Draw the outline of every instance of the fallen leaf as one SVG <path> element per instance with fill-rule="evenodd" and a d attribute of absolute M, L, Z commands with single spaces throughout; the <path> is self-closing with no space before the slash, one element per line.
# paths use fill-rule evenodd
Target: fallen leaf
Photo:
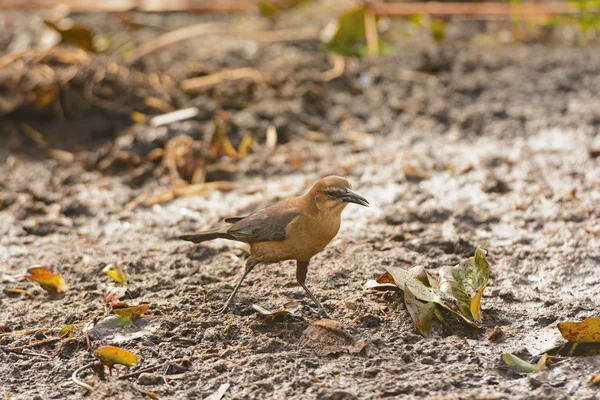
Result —
<path fill-rule="evenodd" d="M 440 270 L 441 290 L 448 295 L 454 297 L 457 301 L 457 305 L 462 314 L 469 319 L 477 322 L 481 322 L 480 300 L 489 281 L 489 265 L 486 259 L 486 251 L 477 247 L 474 256 L 453 267 L 444 267 Z"/>
<path fill-rule="evenodd" d="M 91 29 L 85 26 L 77 24 L 70 24 L 70 26 L 64 28 L 59 26 L 53 22 L 48 20 L 42 21 L 49 27 L 53 29 L 61 35 L 61 43 L 74 46 L 89 52 L 95 52 L 94 41 L 94 34 Z"/>
<path fill-rule="evenodd" d="M 592 374 L 590 381 L 586 384 L 586 387 L 589 388 L 595 385 L 600 383 L 600 373 L 598 374 Z"/>
<path fill-rule="evenodd" d="M 365 284 L 365 289 L 370 289 L 382 291 L 391 290 L 396 290 L 400 289 L 396 285 L 392 276 L 388 273 L 390 272 L 386 272 L 375 280 L 368 280 Z"/>
<path fill-rule="evenodd" d="M 60 275 L 53 273 L 49 271 L 44 267 L 33 267 L 28 270 L 28 274 L 24 277 L 38 283 L 39 283 L 42 288 L 50 292 L 57 293 L 65 293 L 67 289 L 66 283 Z"/>
<path fill-rule="evenodd" d="M 302 303 L 298 301 L 292 301 L 285 304 L 283 308 L 273 311 L 268 310 L 258 305 L 254 304 L 252 306 L 253 309 L 258 312 L 262 316 L 274 320 L 284 320 L 289 318 L 300 317 L 301 315 Z"/>
<path fill-rule="evenodd" d="M 120 318 L 122 327 L 128 327 L 133 325 L 132 319 L 135 315 L 137 318 L 149 310 L 149 307 L 146 303 L 141 305 L 124 308 L 119 308 L 113 309 L 113 312 Z"/>
<path fill-rule="evenodd" d="M 69 324 L 67 325 L 66 325 L 62 328 L 61 329 L 59 333 L 59 337 L 63 338 L 63 337 L 67 338 L 66 337 L 70 338 L 73 337 L 73 324 Z"/>
<path fill-rule="evenodd" d="M 104 273 L 118 283 L 120 283 L 124 285 L 127 285 L 127 280 L 123 270 L 113 263 L 112 263 L 105 266 L 102 271 Z"/>
<path fill-rule="evenodd" d="M 409 288 L 405 286 L 404 289 L 404 298 L 407 309 L 415 325 L 419 331 L 424 337 L 428 336 L 432 320 L 436 306 L 434 302 L 425 302 L 417 299 L 412 293 Z"/>
<path fill-rule="evenodd" d="M 600 318 L 596 317 L 591 317 L 581 322 L 562 322 L 557 325 L 563 338 L 573 343 L 569 354 L 573 354 L 578 344 L 583 343 L 600 343 Z"/>
<path fill-rule="evenodd" d="M 538 372 L 541 368 L 545 366 L 548 361 L 548 355 L 544 354 L 538 361 L 536 364 L 531 364 L 510 353 L 502 353 L 502 359 L 507 365 L 514 366 L 516 370 L 520 373 L 533 373 Z"/>
<path fill-rule="evenodd" d="M 340 322 L 327 319 L 322 319 L 309 325 L 303 332 L 300 340 L 303 344 L 314 347 L 318 347 L 323 355 L 329 355 L 343 352 L 354 353 L 359 353 L 365 348 L 367 343 L 363 340 L 356 340 L 342 329 Z"/>
<path fill-rule="evenodd" d="M 436 303 L 451 313 L 464 321 L 474 327 L 479 328 L 479 325 L 467 317 L 451 308 L 444 299 L 445 295 L 444 294 L 437 285 L 437 283 L 432 277 L 428 276 L 429 287 L 425 283 L 415 276 L 414 271 L 412 272 L 399 267 L 389 266 L 385 268 L 392 276 L 395 282 L 398 287 L 407 287 L 416 298 L 423 301 Z"/>
<path fill-rule="evenodd" d="M 137 364 L 138 360 L 138 356 L 126 350 L 113 346 L 102 346 L 97 349 L 96 354 L 102 363 L 102 364 L 110 367 L 111 368 L 115 365 L 123 365 L 127 367 L 131 367 Z"/>
<path fill-rule="evenodd" d="M 563 338 L 573 343 L 600 343 L 600 318 L 596 317 L 592 317 L 580 322 L 562 322 L 558 324 L 558 328 L 560 331 Z"/>
<path fill-rule="evenodd" d="M 34 299 L 35 297 L 33 294 L 26 290 L 22 289 L 15 288 L 13 289 L 7 289 L 6 292 L 8 294 L 18 294 L 16 295 L 22 294 L 27 296 L 31 299 Z"/>
<path fill-rule="evenodd" d="M 107 287 L 104 293 L 103 302 L 104 300 L 105 307 L 115 308 L 119 308 L 127 307 L 126 303 L 120 300 L 120 299 L 124 297 L 127 292 L 127 287 L 121 286 L 117 287 L 112 285 Z"/>

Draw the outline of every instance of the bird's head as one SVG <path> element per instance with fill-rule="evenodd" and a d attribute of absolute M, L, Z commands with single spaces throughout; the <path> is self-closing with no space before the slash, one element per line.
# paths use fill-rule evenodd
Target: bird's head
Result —
<path fill-rule="evenodd" d="M 315 203 L 319 210 L 323 211 L 327 210 L 341 212 L 349 203 L 353 203 L 368 207 L 369 203 L 366 199 L 357 193 L 351 190 L 351 185 L 345 178 L 337 176 L 328 176 L 319 180 L 313 187 L 310 192 Z"/>

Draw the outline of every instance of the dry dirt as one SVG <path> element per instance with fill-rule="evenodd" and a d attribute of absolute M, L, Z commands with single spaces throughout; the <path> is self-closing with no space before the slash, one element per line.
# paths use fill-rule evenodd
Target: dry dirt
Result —
<path fill-rule="evenodd" d="M 124 368 L 102 382 L 88 370 L 79 375 L 96 388 L 89 398 L 141 398 L 146 391 L 163 398 L 206 398 L 224 384 L 230 385 L 223 398 L 359 399 L 381 398 L 600 399 L 599 387 L 585 388 L 592 373 L 600 373 L 600 355 L 568 357 L 561 349 L 545 371 L 522 376 L 504 365 L 499 356 L 506 351 L 536 362 L 525 349 L 530 336 L 561 321 L 600 315 L 600 159 L 589 151 L 600 136 L 600 46 L 573 47 L 544 43 L 479 45 L 450 38 L 442 44 L 408 43 L 375 60 L 349 59 L 342 77 L 323 83 L 321 73 L 331 67 L 331 61 L 313 41 L 260 45 L 227 39 L 219 52 L 191 52 L 188 58 L 217 68 L 250 66 L 269 73 L 265 86 L 247 81 L 226 82 L 195 97 L 179 99 L 178 106 L 197 105 L 204 111 L 195 120 L 160 129 L 138 126 L 124 131 L 159 146 L 181 132 L 200 139 L 218 111 L 229 110 L 234 141 L 245 132 L 255 132 L 260 149 L 238 164 L 234 190 L 181 198 L 148 208 L 125 209 L 127 202 L 146 190 L 168 186 L 168 179 L 147 179 L 132 185 L 127 167 L 114 173 L 100 172 L 87 160 L 117 135 L 123 114 L 86 113 L 76 121 L 95 118 L 76 135 L 78 125 L 14 113 L 0 117 L 0 268 L 3 292 L 0 305 L 0 322 L 7 331 L 32 329 L 35 334 L 0 337 L 0 397 L 21 399 L 82 398 L 86 392 L 71 381 L 73 371 L 94 359 L 84 340 L 14 352 L 5 349 L 56 336 L 57 331 L 41 331 L 102 316 L 102 295 L 110 279 L 101 272 L 106 263 L 118 263 L 130 272 L 131 304 L 147 304 L 162 323 L 155 333 L 120 344 L 142 358 L 130 372 L 161 364 L 160 369 L 123 381 Z M 341 233 L 311 264 L 307 284 L 352 337 L 368 342 L 362 353 L 326 355 L 300 338 L 308 325 L 318 319 L 312 304 L 295 282 L 293 262 L 257 267 L 244 283 L 234 311 L 226 316 L 218 312 L 238 277 L 247 253 L 236 243 L 220 240 L 195 246 L 174 238 L 179 233 L 211 226 L 227 216 L 252 211 L 286 197 L 304 193 L 321 175 L 345 175 L 372 204 L 369 209 L 351 205 L 344 211 Z M 418 335 L 397 291 L 378 295 L 364 289 L 365 281 L 378 277 L 388 265 L 423 266 L 432 271 L 472 256 L 476 246 L 487 249 L 492 278 L 481 303 L 484 315 L 482 329 L 469 328 L 452 319 L 453 333 L 435 324 L 429 339 Z M 57 146 L 83 155 L 69 163 L 50 159 L 16 129 L 23 120 L 36 125 Z M 32 265 L 43 265 L 63 276 L 70 289 L 63 297 L 55 299 L 21 275 Z M 278 322 L 264 320 L 250 306 L 277 309 L 292 299 L 304 303 L 302 318 Z M 179 61 L 198 40 L 152 56 L 141 68 L 164 68 L 170 57 Z M 264 132 L 271 123 L 278 128 L 280 145 L 271 153 L 264 149 Z M 407 80 L 403 69 L 432 75 L 427 81 Z M 498 325 L 507 332 L 493 343 L 487 336 Z M 7 294 L 11 288 L 28 289 L 36 298 Z M 93 348 L 108 341 L 92 341 Z"/>

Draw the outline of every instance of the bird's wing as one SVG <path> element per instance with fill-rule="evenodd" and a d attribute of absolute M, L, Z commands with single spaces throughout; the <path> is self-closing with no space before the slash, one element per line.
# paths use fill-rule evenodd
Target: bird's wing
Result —
<path fill-rule="evenodd" d="M 295 210 L 288 210 L 284 211 L 279 208 L 268 207 L 270 208 L 259 211 L 239 220 L 226 231 L 238 240 L 250 243 L 254 242 L 279 241 L 286 239 L 286 228 L 290 222 L 301 213 Z"/>

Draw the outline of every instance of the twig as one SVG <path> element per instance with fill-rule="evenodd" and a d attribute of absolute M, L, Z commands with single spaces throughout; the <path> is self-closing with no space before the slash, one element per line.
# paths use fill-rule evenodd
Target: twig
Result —
<path fill-rule="evenodd" d="M 22 350 L 32 348 L 49 344 L 53 344 L 62 340 L 64 340 L 63 343 L 68 342 L 76 340 L 76 338 L 66 338 L 66 334 L 60 337 L 48 339 L 40 341 L 26 345 L 15 347 L 4 347 L 6 350 L 14 352 L 21 352 Z"/>
<path fill-rule="evenodd" d="M 78 373 L 92 366 L 96 362 L 91 362 L 81 367 L 74 371 L 71 378 L 74 383 L 79 386 L 85 388 L 88 392 L 92 392 L 93 391 L 93 387 L 84 382 L 79 380 L 77 377 Z"/>
<path fill-rule="evenodd" d="M 205 399 L 208 400 L 221 400 L 229 388 L 230 386 L 229 382 L 224 384 L 221 384 L 217 390 Z"/>
<path fill-rule="evenodd" d="M 193 355 L 192 357 L 183 358 L 174 360 L 168 361 L 164 363 L 153 366 L 138 370 L 134 372 L 123 375 L 117 378 L 119 380 L 124 380 L 129 378 L 136 377 L 143 373 L 156 371 L 162 367 L 168 366 L 169 364 L 183 362 L 192 362 L 194 359 Z"/>
<path fill-rule="evenodd" d="M 369 57 L 375 57 L 379 55 L 379 42 L 377 26 L 376 17 L 372 10 L 368 6 L 364 13 L 365 34 L 367 45 L 367 51 Z"/>
<path fill-rule="evenodd" d="M 178 42 L 200 36 L 219 33 L 227 33 L 231 28 L 228 24 L 220 23 L 200 23 L 176 29 L 154 38 L 144 44 L 140 45 L 129 61 L 132 64 L 144 57 L 158 50 Z"/>
<path fill-rule="evenodd" d="M 139 46 L 137 50 L 130 59 L 128 63 L 133 64 L 142 58 L 163 48 L 178 42 L 201 36 L 213 34 L 225 34 L 237 36 L 247 35 L 248 34 L 236 29 L 229 24 L 221 23 L 201 23 L 179 28 L 154 38 Z M 312 27 L 306 27 L 299 29 L 285 29 L 253 33 L 251 39 L 264 43 L 293 41 L 298 40 L 311 40 L 319 37 L 319 29 Z"/>
<path fill-rule="evenodd" d="M 150 125 L 154 127 L 158 127 L 185 120 L 193 118 L 199 113 L 199 109 L 195 107 L 191 107 L 163 114 L 154 117 L 149 121 Z"/>
<path fill-rule="evenodd" d="M 244 78 L 250 78 L 256 81 L 260 82 L 264 81 L 263 75 L 257 69 L 245 67 L 231 70 L 225 70 L 204 76 L 187 79 L 181 83 L 181 88 L 187 93 L 196 91 L 206 87 L 215 85 L 224 81 L 231 80 L 236 80 Z"/>
<path fill-rule="evenodd" d="M 339 54 L 333 54 L 333 64 L 332 68 L 322 73 L 322 80 L 326 82 L 336 79 L 341 76 L 342 76 L 345 70 L 345 57 Z"/>
<path fill-rule="evenodd" d="M 370 6 L 376 16 L 405 16 L 418 15 L 451 16 L 495 15 L 508 16 L 514 15 L 527 16 L 553 15 L 568 14 L 577 14 L 582 12 L 580 8 L 566 2 L 547 2 L 512 4 L 492 2 L 473 3 L 469 2 L 396 2 L 392 3 L 376 2 Z"/>

